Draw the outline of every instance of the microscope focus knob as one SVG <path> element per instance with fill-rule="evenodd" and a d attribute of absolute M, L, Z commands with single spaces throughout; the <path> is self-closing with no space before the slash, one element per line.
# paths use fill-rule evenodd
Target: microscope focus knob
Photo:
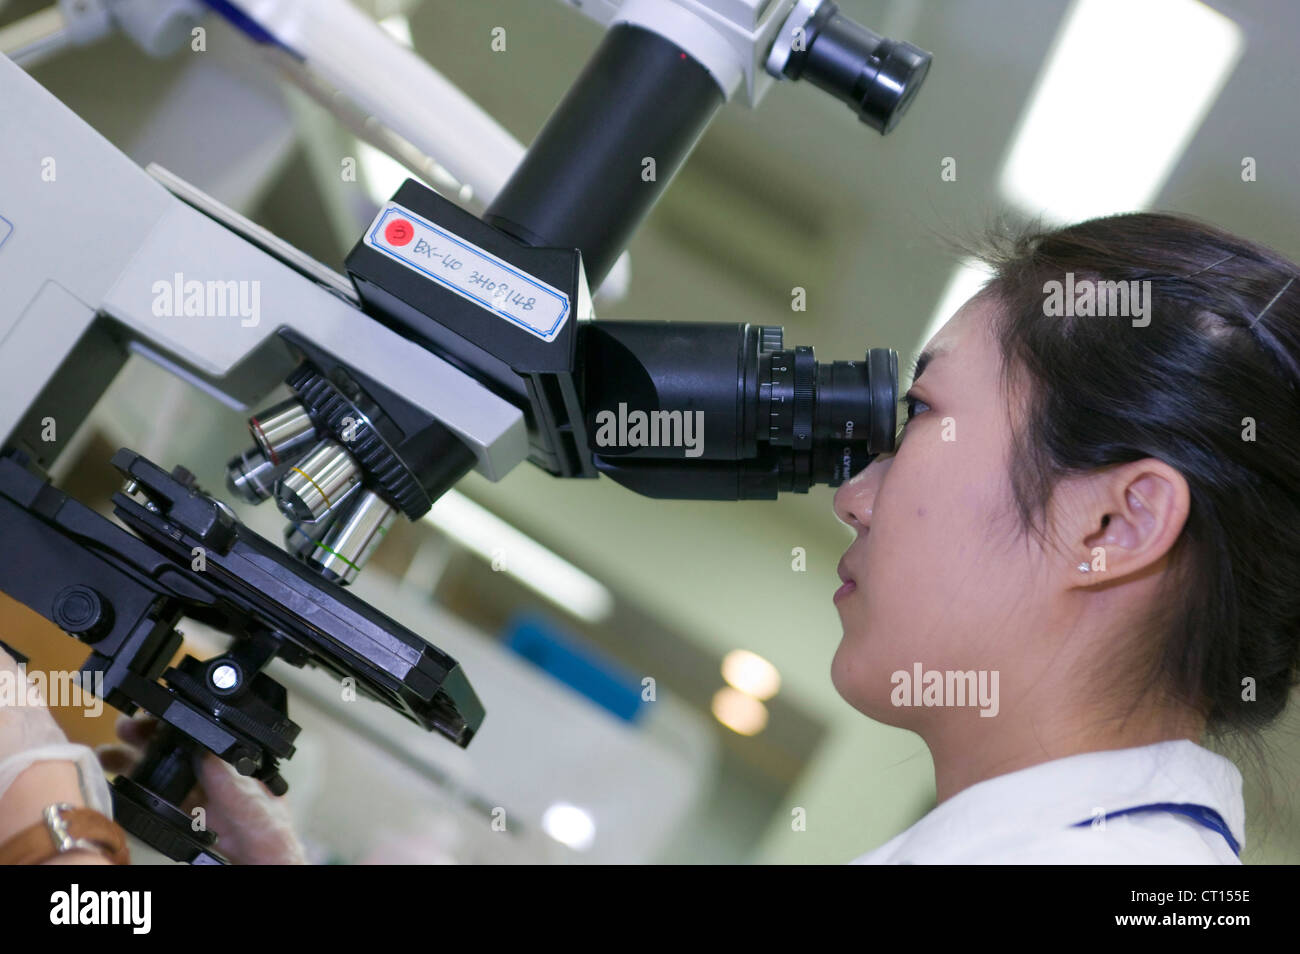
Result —
<path fill-rule="evenodd" d="M 79 584 L 66 587 L 56 595 L 51 618 L 64 631 L 86 642 L 93 642 L 103 637 L 111 629 L 113 618 L 112 607 L 92 588 Z"/>

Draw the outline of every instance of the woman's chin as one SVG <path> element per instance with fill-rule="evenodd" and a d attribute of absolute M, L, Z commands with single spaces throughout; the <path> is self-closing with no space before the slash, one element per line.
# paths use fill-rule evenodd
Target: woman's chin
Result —
<path fill-rule="evenodd" d="M 846 625 L 840 642 L 833 657 L 830 669 L 831 681 L 838 694 L 853 707 L 873 719 L 891 724 L 898 715 L 898 709 L 891 703 L 891 693 L 893 689 L 892 674 L 900 668 L 897 659 L 899 654 L 877 644 L 873 646 L 865 629 L 859 626 L 851 629 Z M 882 648 L 887 650 L 883 659 L 880 652 Z M 870 645 L 871 650 L 863 651 Z"/>
<path fill-rule="evenodd" d="M 860 708 L 860 701 L 864 693 L 864 684 L 869 677 L 870 666 L 863 658 L 860 649 L 855 650 L 854 644 L 860 644 L 860 636 L 851 633 L 846 630 L 832 660 L 831 667 L 831 681 L 839 695 L 856 708 Z"/>

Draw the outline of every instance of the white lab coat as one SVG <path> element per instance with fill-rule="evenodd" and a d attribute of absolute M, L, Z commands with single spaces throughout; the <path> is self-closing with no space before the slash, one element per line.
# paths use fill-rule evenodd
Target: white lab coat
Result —
<path fill-rule="evenodd" d="M 1244 846 L 1244 809 L 1241 774 L 1232 762 L 1186 739 L 1133 748 L 1092 752 L 1054 760 L 977 783 L 949 798 L 904 832 L 877 849 L 854 860 L 853 864 L 986 864 L 1240 864 L 1223 834 L 1183 815 L 1166 812 L 1147 812 L 1105 819 L 1104 823 L 1072 828 L 1075 823 L 1130 807 L 1159 803 L 1192 803 L 1216 810 L 1239 845 Z"/>

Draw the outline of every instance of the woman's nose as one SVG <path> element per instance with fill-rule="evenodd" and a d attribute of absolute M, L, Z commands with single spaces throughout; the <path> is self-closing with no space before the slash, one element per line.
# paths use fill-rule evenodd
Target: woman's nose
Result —
<path fill-rule="evenodd" d="M 833 508 L 837 517 L 857 533 L 869 528 L 876 494 L 893 458 L 891 454 L 877 456 L 872 463 L 838 488 L 834 496 Z"/>

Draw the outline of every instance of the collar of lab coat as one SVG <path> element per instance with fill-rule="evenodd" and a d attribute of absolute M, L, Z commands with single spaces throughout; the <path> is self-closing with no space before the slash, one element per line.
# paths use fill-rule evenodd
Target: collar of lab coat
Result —
<path fill-rule="evenodd" d="M 1172 740 L 1140 747 L 1092 752 L 1049 761 L 974 784 L 946 800 L 905 832 L 856 861 L 869 862 L 957 860 L 952 851 L 957 847 L 963 860 L 978 861 L 983 844 L 995 855 L 1009 844 L 1025 844 L 1038 833 L 1050 836 L 1079 822 L 1132 807 L 1157 803 L 1193 803 L 1217 810 L 1240 846 L 1245 845 L 1242 775 L 1231 761 L 1189 740 Z"/>

